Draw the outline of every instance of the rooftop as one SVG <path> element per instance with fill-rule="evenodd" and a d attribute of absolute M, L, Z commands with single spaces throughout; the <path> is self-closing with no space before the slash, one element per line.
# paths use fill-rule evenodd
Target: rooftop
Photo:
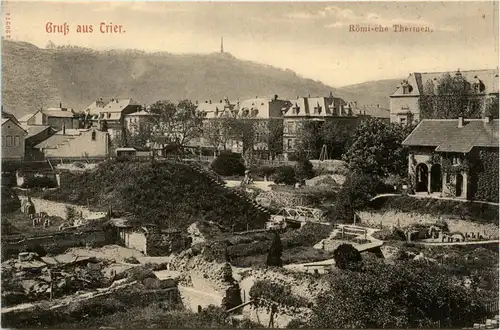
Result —
<path fill-rule="evenodd" d="M 435 86 L 443 76 L 443 75 L 448 74 L 452 77 L 459 76 L 463 77 L 467 81 L 472 84 L 480 81 L 484 87 L 483 93 L 488 94 L 498 94 L 499 92 L 498 76 L 499 72 L 498 68 L 496 69 L 472 70 L 464 71 L 434 72 L 422 72 L 424 73 L 416 72 L 410 73 L 409 77 L 405 80 L 397 87 L 395 92 L 390 96 L 416 96 L 424 94 L 427 84 L 431 83 Z M 408 84 L 410 88 L 408 93 L 403 93 L 403 85 Z"/>
<path fill-rule="evenodd" d="M 120 112 L 128 106 L 131 105 L 135 106 L 139 106 L 141 105 L 130 98 L 128 99 L 123 99 L 119 100 L 117 99 L 111 101 L 103 108 L 99 111 L 106 112 Z"/>
<path fill-rule="evenodd" d="M 51 126 L 41 125 L 33 125 L 21 124 L 21 127 L 27 131 L 28 133 L 29 134 L 25 137 L 28 138 L 29 138 L 38 134 L 46 130 L 52 130 L 52 128 Z"/>
<path fill-rule="evenodd" d="M 497 119 L 487 122 L 482 119 L 464 119 L 462 128 L 458 126 L 459 119 L 423 119 L 403 142 L 402 145 L 413 146 L 421 146 L 436 147 L 435 151 L 444 152 L 452 152 L 467 153 L 471 151 L 473 147 L 499 147 L 499 137 L 498 133 L 499 127 L 499 120 Z"/>

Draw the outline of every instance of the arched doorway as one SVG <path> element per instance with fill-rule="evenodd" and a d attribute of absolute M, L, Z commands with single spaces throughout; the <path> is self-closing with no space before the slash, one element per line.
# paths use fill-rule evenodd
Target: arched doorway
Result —
<path fill-rule="evenodd" d="M 426 164 L 422 163 L 421 163 L 416 166 L 416 183 L 415 188 L 416 186 L 416 192 L 427 192 L 428 190 L 428 168 Z"/>
<path fill-rule="evenodd" d="M 439 164 L 433 164 L 431 168 L 431 187 L 430 191 L 431 193 L 436 192 L 441 192 L 442 190 L 442 182 L 441 165 Z"/>
<path fill-rule="evenodd" d="M 456 184 L 455 182 L 456 188 L 456 197 L 460 197 L 462 195 L 463 189 L 463 178 L 462 174 L 457 174 L 456 177 Z"/>

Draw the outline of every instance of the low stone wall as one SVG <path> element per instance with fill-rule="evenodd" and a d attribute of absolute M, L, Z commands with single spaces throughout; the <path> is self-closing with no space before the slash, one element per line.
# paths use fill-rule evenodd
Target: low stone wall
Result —
<path fill-rule="evenodd" d="M 67 207 L 71 207 L 77 212 L 81 212 L 83 217 L 85 218 L 96 214 L 97 212 L 90 211 L 87 207 L 66 203 L 56 202 L 43 199 L 39 198 L 32 197 L 31 199 L 35 207 L 36 212 L 46 212 L 50 216 L 57 216 L 67 220 Z M 21 203 L 27 200 L 27 196 L 19 196 Z"/>
<path fill-rule="evenodd" d="M 67 249 L 80 246 L 88 246 L 98 247 L 113 243 L 105 234 L 105 232 L 101 230 L 90 230 L 88 231 L 72 231 L 56 233 L 47 235 L 23 238 L 19 237 L 15 240 L 16 238 L 7 239 L 6 237 L 2 238 L 1 246 L 2 250 L 2 259 L 12 257 L 16 257 L 18 253 L 30 247 L 38 245 L 42 246 L 47 253 L 59 253 L 63 252 Z"/>
<path fill-rule="evenodd" d="M 448 219 L 426 214 L 412 213 L 394 211 L 378 212 L 372 212 L 362 211 L 357 213 L 361 219 L 361 222 L 372 227 L 379 227 L 388 228 L 400 226 L 401 227 L 407 227 L 416 224 L 433 224 L 439 221 L 447 222 L 450 232 L 460 232 L 462 233 L 469 232 L 479 233 L 485 237 L 492 239 L 497 239 L 499 236 L 499 226 L 492 224 L 485 224 L 464 220 Z"/>

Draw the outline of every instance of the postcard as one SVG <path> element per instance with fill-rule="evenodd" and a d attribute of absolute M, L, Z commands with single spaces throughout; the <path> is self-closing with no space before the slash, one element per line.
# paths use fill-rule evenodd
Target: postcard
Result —
<path fill-rule="evenodd" d="M 499 3 L 495 1 L 456 2 L 446 1 L 229 2 L 6 0 L 2 1 L 1 80 L 1 262 L 1 325 L 6 328 L 440 328 L 495 329 L 499 328 Z"/>

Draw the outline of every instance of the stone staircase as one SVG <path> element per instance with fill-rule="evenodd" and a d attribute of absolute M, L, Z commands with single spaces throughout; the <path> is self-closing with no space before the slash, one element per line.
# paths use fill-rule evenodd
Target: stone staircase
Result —
<path fill-rule="evenodd" d="M 257 212 L 263 213 L 270 217 L 272 213 L 266 208 L 255 201 L 245 196 L 239 192 L 229 188 L 226 186 L 226 182 L 217 173 L 210 169 L 206 169 L 196 162 L 194 161 L 189 161 L 181 160 L 182 163 L 188 166 L 195 171 L 206 176 L 215 184 L 221 187 L 230 192 L 241 200 L 253 206 L 254 210 Z"/>

